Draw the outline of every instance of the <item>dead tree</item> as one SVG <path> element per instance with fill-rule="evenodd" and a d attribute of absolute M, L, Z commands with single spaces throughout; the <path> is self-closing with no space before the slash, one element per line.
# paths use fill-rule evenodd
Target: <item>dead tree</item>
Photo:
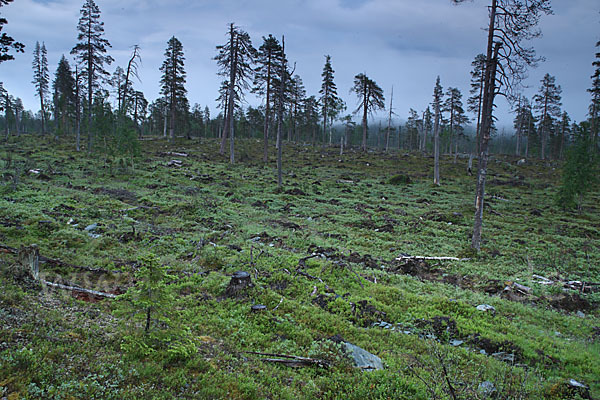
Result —
<path fill-rule="evenodd" d="M 550 0 L 492 0 L 489 9 L 489 18 L 487 48 L 482 107 L 481 140 L 478 163 L 478 174 L 476 194 L 476 206 L 471 247 L 476 250 L 480 249 L 488 155 L 490 137 L 493 120 L 493 112 L 495 96 L 499 94 L 511 98 L 513 94 L 523 79 L 527 67 L 536 65 L 539 60 L 533 49 L 524 47 L 523 42 L 540 36 L 540 31 L 536 28 L 542 14 L 551 14 Z M 455 3 L 461 3 L 466 0 L 451 0 Z"/>

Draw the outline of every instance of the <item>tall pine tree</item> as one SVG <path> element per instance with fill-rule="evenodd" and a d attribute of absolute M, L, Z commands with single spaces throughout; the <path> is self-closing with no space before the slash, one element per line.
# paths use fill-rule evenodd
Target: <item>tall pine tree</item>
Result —
<path fill-rule="evenodd" d="M 39 42 L 36 42 L 35 48 L 33 53 L 34 57 L 32 65 L 34 73 L 32 82 L 36 89 L 36 94 L 40 99 L 41 121 L 41 127 L 42 135 L 45 135 L 46 119 L 46 100 L 48 93 L 50 80 L 49 75 L 47 55 L 47 51 L 44 43 L 40 46 Z"/>
<path fill-rule="evenodd" d="M 363 151 L 367 151 L 367 118 L 369 113 L 385 108 L 385 100 L 383 90 L 378 86 L 376 82 L 372 80 L 362 73 L 359 73 L 354 78 L 354 85 L 351 90 L 356 94 L 359 99 L 359 105 L 355 112 L 363 111 L 362 122 L 363 131 L 362 146 Z"/>
<path fill-rule="evenodd" d="M 81 16 L 77 26 L 78 34 L 77 40 L 79 41 L 71 51 L 75 56 L 81 68 L 80 72 L 82 80 L 86 82 L 87 102 L 87 151 L 91 153 L 93 142 L 92 119 L 92 104 L 95 92 L 100 86 L 100 81 L 105 79 L 109 74 L 104 67 L 105 64 L 110 65 L 114 60 L 111 56 L 107 55 L 107 49 L 111 47 L 110 43 L 104 37 L 104 23 L 100 21 L 100 10 L 93 0 L 85 0 L 82 9 L 80 10 Z"/>
<path fill-rule="evenodd" d="M 559 118 L 561 114 L 560 105 L 561 107 L 561 96 L 562 90 L 560 86 L 555 84 L 555 77 L 548 74 L 545 74 L 541 81 L 541 85 L 539 91 L 534 97 L 534 109 L 538 111 L 539 121 L 539 130 L 541 138 L 541 158 L 542 160 L 546 159 L 546 154 L 548 139 L 552 129 L 555 119 Z"/>
<path fill-rule="evenodd" d="M 268 141 L 270 125 L 271 109 L 273 98 L 272 96 L 276 65 L 280 64 L 283 56 L 281 45 L 277 39 L 270 34 L 268 37 L 263 37 L 263 43 L 258 49 L 256 62 L 257 66 L 255 70 L 254 85 L 252 91 L 262 96 L 265 96 L 265 116 L 263 134 L 264 139 L 263 156 L 263 161 L 268 162 Z"/>
<path fill-rule="evenodd" d="M 598 142 L 598 137 L 600 129 L 600 40 L 595 44 L 599 51 L 595 53 L 595 59 L 592 64 L 595 69 L 593 75 L 591 76 L 592 82 L 592 87 L 588 91 L 591 95 L 592 99 L 589 108 L 589 112 L 591 127 L 592 142 L 595 148 L 597 148 Z"/>
<path fill-rule="evenodd" d="M 250 88 L 249 81 L 252 79 L 254 71 L 252 68 L 257 52 L 252 43 L 249 34 L 238 27 L 231 23 L 229 27 L 227 43 L 217 46 L 218 55 L 213 58 L 217 61 L 220 76 L 228 77 L 227 113 L 225 117 L 225 122 L 220 151 L 223 155 L 227 133 L 230 135 L 230 161 L 233 165 L 235 161 L 234 144 L 234 112 L 235 106 L 239 100 L 243 98 L 243 91 Z"/>
<path fill-rule="evenodd" d="M 187 91 L 184 86 L 186 82 L 186 73 L 184 67 L 184 61 L 185 59 L 181 42 L 174 36 L 169 39 L 167 48 L 164 53 L 165 59 L 160 69 L 162 76 L 160 81 L 161 89 L 161 93 L 167 100 L 170 117 L 169 122 L 169 139 L 173 142 L 175 134 L 176 111 L 180 108 L 182 104 L 187 103 L 186 95 Z"/>

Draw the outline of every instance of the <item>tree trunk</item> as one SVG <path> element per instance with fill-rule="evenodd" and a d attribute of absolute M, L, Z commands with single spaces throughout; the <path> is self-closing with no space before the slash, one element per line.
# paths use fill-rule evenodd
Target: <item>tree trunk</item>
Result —
<path fill-rule="evenodd" d="M 489 145 L 495 89 L 495 79 L 497 64 L 497 58 L 500 47 L 500 43 L 494 44 L 494 33 L 497 4 L 497 0 L 492 0 L 492 5 L 490 9 L 490 23 L 488 31 L 488 39 L 485 76 L 485 83 L 482 109 L 481 144 L 478 162 L 478 168 L 474 223 L 471 247 L 479 252 L 481 245 L 481 236 L 483 215 L 485 188 L 488 158 L 488 145 Z"/>
<path fill-rule="evenodd" d="M 277 176 L 278 188 L 282 188 L 282 143 L 281 139 L 282 133 L 283 103 L 283 94 L 285 86 L 286 67 L 285 58 L 285 39 L 282 35 L 282 52 L 283 56 L 282 65 L 281 84 L 279 93 L 278 116 L 277 141 L 278 145 L 277 150 Z"/>
<path fill-rule="evenodd" d="M 481 122 L 482 104 L 484 84 L 485 71 L 482 71 L 480 81 L 480 90 L 478 102 L 477 124 L 476 131 L 476 153 L 479 154 L 480 147 L 481 143 Z"/>
<path fill-rule="evenodd" d="M 363 91 L 363 105 L 362 103 L 363 111 L 363 116 L 362 121 L 363 129 L 362 148 L 363 152 L 367 152 L 367 115 L 368 111 L 367 107 L 367 81 L 365 77 L 365 79 Z"/>
<path fill-rule="evenodd" d="M 545 161 L 545 153 L 547 142 L 546 124 L 547 114 L 547 110 L 548 98 L 546 95 L 544 106 L 540 129 L 541 127 L 541 159 Z"/>
<path fill-rule="evenodd" d="M 269 130 L 270 108 L 271 74 L 271 50 L 269 50 L 267 68 L 267 77 L 266 100 L 265 118 L 264 127 L 264 149 L 263 160 L 266 164 L 268 161 L 268 142 Z"/>
<path fill-rule="evenodd" d="M 230 163 L 235 164 L 234 142 L 234 128 L 235 118 L 234 114 L 235 98 L 234 89 L 235 91 L 235 78 L 237 74 L 238 47 L 238 37 L 233 38 L 233 32 L 232 35 L 232 45 L 234 54 L 230 71 L 229 103 L 228 105 L 230 145 Z"/>
<path fill-rule="evenodd" d="M 439 165 L 440 141 L 439 135 L 440 115 L 440 107 L 438 103 L 435 108 L 434 125 L 434 185 L 440 185 L 440 169 Z"/>
<path fill-rule="evenodd" d="M 80 86 L 78 69 L 76 65 L 76 120 L 76 151 L 80 152 L 80 133 L 81 115 L 80 92 Z"/>

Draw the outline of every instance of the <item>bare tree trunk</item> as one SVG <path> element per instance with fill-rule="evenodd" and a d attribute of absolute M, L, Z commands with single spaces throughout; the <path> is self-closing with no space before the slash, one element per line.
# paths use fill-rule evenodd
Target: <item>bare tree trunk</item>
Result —
<path fill-rule="evenodd" d="M 440 169 L 439 165 L 440 147 L 439 127 L 440 123 L 440 113 L 439 104 L 437 104 L 435 108 L 434 125 L 434 185 L 440 185 Z"/>
<path fill-rule="evenodd" d="M 266 164 L 268 161 L 268 143 L 269 129 L 270 109 L 271 73 L 271 52 L 269 51 L 267 70 L 267 77 L 266 100 L 265 118 L 264 127 L 264 149 L 263 160 Z"/>
<path fill-rule="evenodd" d="M 548 99 L 547 95 L 545 100 L 544 107 L 544 108 L 540 125 L 541 133 L 541 159 L 545 161 L 545 153 L 547 142 L 546 122 L 547 116 L 547 107 Z"/>
<path fill-rule="evenodd" d="M 80 92 L 80 85 L 79 80 L 80 78 L 78 70 L 78 66 L 76 64 L 76 122 L 76 151 L 80 152 L 80 133 L 81 115 Z"/>
<path fill-rule="evenodd" d="M 486 179 L 488 158 L 488 147 L 490 139 L 490 133 L 492 122 L 492 117 L 495 89 L 495 79 L 498 53 L 500 48 L 500 43 L 494 44 L 494 33 L 497 4 L 497 0 L 492 0 L 492 5 L 490 8 L 490 23 L 488 31 L 488 41 L 486 63 L 487 67 L 485 73 L 485 84 L 482 111 L 481 144 L 479 155 L 477 183 L 473 232 L 471 245 L 474 250 L 479 251 L 481 246 L 481 237 Z"/>
<path fill-rule="evenodd" d="M 390 101 L 390 107 L 388 121 L 388 125 L 387 129 L 386 138 L 385 152 L 387 153 L 389 150 L 390 137 L 391 121 L 392 116 L 393 96 L 393 85 L 392 87 Z"/>
<path fill-rule="evenodd" d="M 235 91 L 235 80 L 237 73 L 238 47 L 238 36 L 236 36 L 234 41 L 232 39 L 232 45 L 234 49 L 234 55 L 231 67 L 230 76 L 229 99 L 228 109 L 229 121 L 230 149 L 230 163 L 234 164 L 235 160 L 234 149 L 234 126 L 235 118 L 234 114 L 235 98 L 234 89 Z"/>
<path fill-rule="evenodd" d="M 483 71 L 481 75 L 480 82 L 480 90 L 478 102 L 477 122 L 476 133 L 476 153 L 478 154 L 480 149 L 481 141 L 481 121 L 482 105 L 483 95 L 484 83 L 485 71 Z"/>
<path fill-rule="evenodd" d="M 167 138 L 167 131 L 168 117 L 167 108 L 165 104 L 164 115 L 163 133 L 163 137 Z"/>
<path fill-rule="evenodd" d="M 363 117 L 362 121 L 363 131 L 362 145 L 362 149 L 365 153 L 367 150 L 367 115 L 368 111 L 367 96 L 367 81 L 365 78 L 364 82 L 363 95 L 363 105 L 362 103 L 363 111 Z"/>
<path fill-rule="evenodd" d="M 282 132 L 283 104 L 284 99 L 283 94 L 285 86 L 286 67 L 285 52 L 285 38 L 286 37 L 282 36 L 282 52 L 283 56 L 281 72 L 281 81 L 279 94 L 278 115 L 277 141 L 278 145 L 277 150 L 277 176 L 278 188 L 282 188 L 282 144 L 281 140 Z"/>

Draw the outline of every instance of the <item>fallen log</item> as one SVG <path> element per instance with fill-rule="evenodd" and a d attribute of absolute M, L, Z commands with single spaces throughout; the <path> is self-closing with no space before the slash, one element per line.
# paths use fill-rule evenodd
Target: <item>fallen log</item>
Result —
<path fill-rule="evenodd" d="M 70 286 L 56 283 L 48 282 L 50 281 L 41 280 L 40 282 L 47 286 L 48 286 L 64 290 L 67 290 L 75 292 L 83 293 L 99 297 L 109 298 L 113 299 L 117 297 L 117 296 L 113 294 L 87 289 L 74 286 Z"/>
<path fill-rule="evenodd" d="M 316 359 L 291 355 L 280 354 L 272 353 L 264 353 L 258 352 L 248 351 L 244 353 L 272 357 L 279 357 L 277 358 L 263 358 L 259 360 L 266 362 L 280 363 L 292 367 L 315 366 L 326 368 L 330 367 L 330 362 L 320 359 Z"/>
<path fill-rule="evenodd" d="M 418 256 L 400 256 L 396 258 L 397 261 L 410 260 L 414 260 L 435 261 L 469 261 L 472 259 L 468 258 L 446 257 L 438 257 Z"/>

